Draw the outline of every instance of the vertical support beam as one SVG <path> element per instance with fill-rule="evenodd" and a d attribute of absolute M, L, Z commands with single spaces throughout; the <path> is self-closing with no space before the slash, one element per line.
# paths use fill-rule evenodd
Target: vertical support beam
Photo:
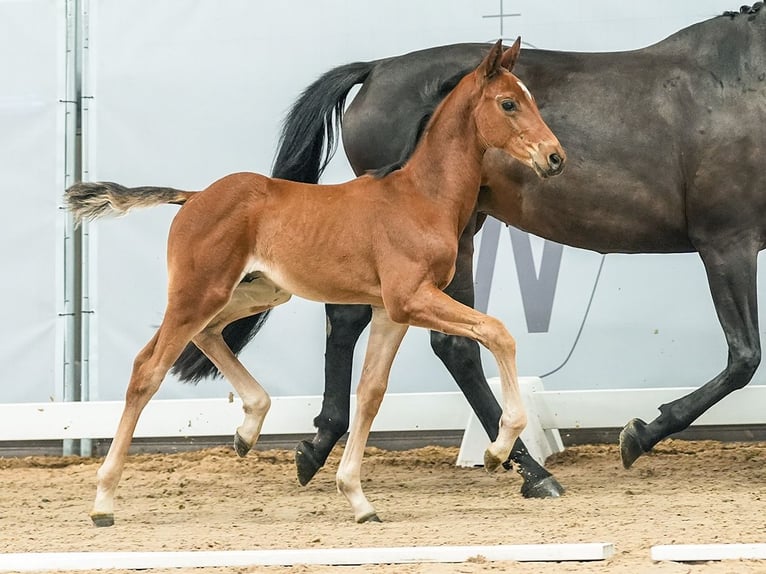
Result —
<path fill-rule="evenodd" d="M 64 254 L 65 263 L 64 280 L 64 304 L 63 313 L 66 318 L 64 341 L 64 376 L 63 401 L 74 401 L 78 400 L 79 374 L 79 359 L 78 298 L 76 285 L 78 276 L 77 234 L 71 215 L 67 213 L 65 227 Z M 78 106 L 76 68 L 75 62 L 76 54 L 76 0 L 66 0 L 65 6 L 66 34 L 65 91 L 62 103 L 65 107 L 65 166 L 64 184 L 67 188 L 78 180 L 77 157 L 77 130 Z M 66 438 L 63 442 L 63 455 L 75 454 L 75 441 Z"/>
<path fill-rule="evenodd" d="M 67 318 L 65 341 L 65 367 L 63 400 L 68 401 L 81 401 L 90 399 L 88 360 L 89 339 L 88 318 L 90 310 L 88 292 L 87 258 L 88 252 L 87 232 L 84 226 L 76 228 L 71 215 L 67 215 L 65 243 L 65 314 Z M 68 187 L 82 179 L 82 69 L 83 51 L 87 43 L 86 25 L 83 7 L 88 0 L 66 0 L 66 92 L 64 103 L 67 107 L 65 123 L 65 186 Z M 92 441 L 88 439 L 77 440 L 67 439 L 63 443 L 63 455 L 92 455 Z"/>
<path fill-rule="evenodd" d="M 80 401 L 91 401 L 90 368 L 90 319 L 92 312 L 90 301 L 89 256 L 90 239 L 88 225 L 86 221 L 78 228 L 79 252 L 78 310 L 79 326 Z M 87 73 L 84 62 L 87 58 L 89 46 L 89 0 L 73 0 L 77 6 L 77 46 L 75 62 L 78 92 L 78 130 L 77 134 L 78 152 L 78 179 L 87 179 L 87 154 L 83 145 L 83 128 L 88 107 L 89 93 Z M 80 443 L 80 456 L 93 456 L 92 438 L 81 438 Z"/>

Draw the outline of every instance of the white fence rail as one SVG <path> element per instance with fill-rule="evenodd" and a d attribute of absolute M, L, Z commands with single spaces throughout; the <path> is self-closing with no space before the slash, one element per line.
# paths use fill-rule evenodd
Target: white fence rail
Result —
<path fill-rule="evenodd" d="M 0 404 L 0 441 L 73 439 L 86 438 L 112 438 L 123 408 L 123 401 L 95 401 L 91 402 L 65 402 Z M 180 399 L 151 401 L 142 414 L 134 437 L 173 437 L 218 436 L 231 434 L 242 421 L 242 402 L 238 399 Z M 387 396 L 372 430 L 378 431 L 429 430 L 463 429 L 469 413 L 468 406 L 460 393 L 398 393 Z M 262 435 L 314 433 L 312 422 L 320 409 L 322 396 L 299 396 L 295 397 L 273 397 L 271 409 L 263 426 Z M 355 403 L 352 396 L 352 411 Z"/>
<path fill-rule="evenodd" d="M 694 390 L 689 388 L 555 391 L 545 391 L 538 377 L 522 377 L 520 381 L 529 416 L 529 426 L 523 436 L 534 455 L 541 459 L 561 448 L 556 429 L 621 427 L 634 416 L 650 420 L 657 416 L 657 407 Z M 97 401 L 77 403 L 63 402 L 0 404 L 0 441 L 24 441 L 112 437 L 123 407 L 122 401 Z M 373 431 L 430 431 L 466 429 L 460 460 L 464 466 L 481 460 L 480 453 L 487 439 L 461 393 L 442 392 L 437 393 L 393 393 L 386 396 L 373 426 Z M 141 417 L 134 436 L 143 438 L 219 436 L 232 434 L 242 419 L 241 400 L 223 399 L 156 400 L 149 403 Z M 694 423 L 700 425 L 766 425 L 766 386 L 750 386 L 734 393 L 712 408 Z M 314 434 L 313 419 L 319 412 L 322 398 L 318 396 L 274 397 L 263 428 L 263 435 Z M 500 383 L 493 379 L 491 385 L 497 394 Z M 352 417 L 356 396 L 352 396 Z"/>

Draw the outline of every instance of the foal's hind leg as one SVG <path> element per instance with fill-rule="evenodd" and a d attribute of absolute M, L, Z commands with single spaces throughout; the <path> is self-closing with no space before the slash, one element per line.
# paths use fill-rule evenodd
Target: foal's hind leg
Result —
<path fill-rule="evenodd" d="M 271 404 L 271 400 L 268 394 L 250 373 L 246 369 L 226 344 L 220 331 L 210 331 L 206 329 L 193 339 L 194 344 L 205 354 L 218 369 L 227 381 L 232 385 L 243 402 L 243 409 L 245 416 L 243 424 L 237 428 L 234 440 L 234 449 L 240 457 L 244 457 L 255 444 L 260 434 L 263 422 Z"/>
<path fill-rule="evenodd" d="M 372 423 L 378 411 L 386 389 L 392 361 L 409 326 L 390 321 L 385 309 L 374 306 L 370 335 L 361 378 L 357 391 L 357 404 L 355 416 L 336 476 L 338 490 L 346 497 L 350 504 L 357 522 L 380 522 L 374 508 L 361 490 L 361 466 L 365 448 Z"/>
<path fill-rule="evenodd" d="M 263 277 L 257 277 L 249 281 L 245 281 L 239 284 L 225 308 L 193 339 L 194 344 L 209 358 L 235 390 L 242 400 L 245 416 L 243 424 L 237 428 L 234 439 L 234 449 L 240 457 L 245 456 L 258 440 L 265 417 L 270 407 L 271 402 L 267 393 L 257 381 L 245 368 L 223 339 L 222 332 L 226 325 L 243 317 L 262 312 L 289 300 L 291 295 Z"/>
<path fill-rule="evenodd" d="M 124 409 L 115 435 L 105 459 L 97 473 L 97 490 L 91 517 L 96 526 L 111 526 L 114 522 L 114 497 L 124 466 L 135 429 L 143 409 L 158 389 L 167 372 L 190 340 L 225 304 L 228 294 L 216 296 L 214 290 L 202 297 L 179 298 L 178 304 L 169 304 L 160 328 L 151 340 L 137 355 L 126 394 Z M 187 300 L 194 303 L 187 304 Z"/>

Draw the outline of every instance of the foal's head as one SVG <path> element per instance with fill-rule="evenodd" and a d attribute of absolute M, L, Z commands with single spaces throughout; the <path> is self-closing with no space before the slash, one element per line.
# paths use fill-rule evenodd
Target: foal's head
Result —
<path fill-rule="evenodd" d="M 503 51 L 502 41 L 497 42 L 475 72 L 476 84 L 480 93 L 479 100 L 474 112 L 479 137 L 487 146 L 501 149 L 516 159 L 529 166 L 542 178 L 559 174 L 563 169 L 566 155 L 558 140 L 541 117 L 533 96 L 526 87 L 511 71 L 518 57 L 521 42 L 519 37 L 510 49 Z"/>

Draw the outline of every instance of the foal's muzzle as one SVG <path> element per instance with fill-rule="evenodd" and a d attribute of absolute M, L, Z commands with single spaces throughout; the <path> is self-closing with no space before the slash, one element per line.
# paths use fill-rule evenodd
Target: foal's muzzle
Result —
<path fill-rule="evenodd" d="M 533 156 L 534 169 L 539 177 L 544 178 L 558 175 L 563 171 L 566 160 L 566 155 L 561 147 L 551 151 L 541 150 Z"/>
<path fill-rule="evenodd" d="M 557 153 L 553 153 L 548 156 L 548 176 L 554 176 L 559 174 L 563 171 L 565 160 Z"/>

